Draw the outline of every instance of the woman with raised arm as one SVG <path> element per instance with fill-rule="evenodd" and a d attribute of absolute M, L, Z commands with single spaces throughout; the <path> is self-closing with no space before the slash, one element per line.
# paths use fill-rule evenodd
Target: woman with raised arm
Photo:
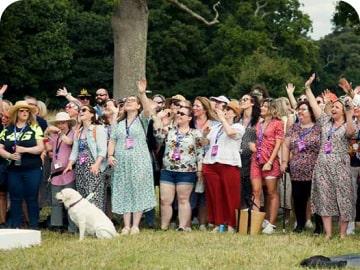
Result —
<path fill-rule="evenodd" d="M 250 144 L 253 152 L 251 163 L 251 180 L 254 199 L 254 210 L 259 212 L 261 191 L 264 183 L 267 189 L 267 200 L 268 206 L 267 208 L 266 219 L 263 224 L 264 228 L 262 232 L 266 234 L 272 234 L 275 230 L 276 226 L 275 226 L 279 205 L 278 181 L 281 174 L 278 155 L 284 136 L 284 127 L 283 123 L 280 119 L 274 103 L 271 99 L 266 99 L 262 102 L 260 115 L 263 119 L 256 125 L 256 134 L 257 136 L 256 145 Z"/>
<path fill-rule="evenodd" d="M 320 215 L 322 219 L 326 235 L 326 239 L 330 239 L 332 235 L 332 216 L 340 216 L 340 237 L 345 238 L 348 222 L 354 220 L 354 211 L 355 205 L 351 175 L 350 164 L 350 159 L 348 153 L 348 139 L 354 135 L 355 131 L 352 118 L 353 114 L 353 109 L 349 97 L 336 100 L 333 104 L 330 117 L 323 113 L 314 96 L 310 87 L 315 77 L 314 73 L 305 84 L 305 92 L 321 130 L 320 150 L 314 170 L 312 188 L 311 192 L 312 208 L 313 212 Z"/>
<path fill-rule="evenodd" d="M 120 118 L 120 122 L 113 128 L 108 147 L 108 160 L 110 165 L 114 167 L 114 172 L 112 182 L 112 212 L 118 214 L 122 214 L 124 219 L 124 227 L 121 232 L 122 235 L 135 234 L 139 233 L 139 225 L 143 212 L 150 210 L 155 207 L 156 203 L 153 181 L 153 174 L 152 163 L 146 140 L 146 135 L 151 112 L 151 105 L 145 94 L 146 88 L 146 80 L 140 80 L 138 84 L 139 97 L 133 96 L 127 97 L 125 101 L 124 113 Z M 143 106 L 144 112 L 140 113 Z"/>

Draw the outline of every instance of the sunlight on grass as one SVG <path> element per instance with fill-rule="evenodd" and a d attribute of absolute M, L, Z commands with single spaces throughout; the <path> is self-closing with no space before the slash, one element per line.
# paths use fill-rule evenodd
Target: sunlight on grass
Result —
<path fill-rule="evenodd" d="M 184 233 L 172 231 L 165 232 L 148 230 L 144 230 L 139 235 L 131 236 L 120 236 L 113 240 L 99 240 L 88 237 L 83 242 L 78 242 L 78 236 L 66 234 L 60 234 L 44 231 L 42 235 L 43 241 L 41 246 L 28 249 L 20 249 L 0 253 L 0 261 L 1 269 L 300 269 L 299 262 L 308 256 L 319 255 L 332 256 L 359 252 L 359 235 L 343 240 L 336 238 L 330 241 L 326 242 L 323 237 L 314 237 L 306 233 L 300 235 L 279 233 L 271 236 L 262 235 L 253 237 L 234 234 L 215 234 L 208 232 L 200 232 Z"/>

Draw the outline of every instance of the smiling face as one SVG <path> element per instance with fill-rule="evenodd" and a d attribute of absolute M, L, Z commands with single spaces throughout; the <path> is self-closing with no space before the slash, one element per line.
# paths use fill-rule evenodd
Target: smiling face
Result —
<path fill-rule="evenodd" d="M 202 115 L 206 114 L 206 112 L 204 108 L 202 103 L 198 100 L 196 99 L 194 102 L 192 109 L 193 109 L 193 115 L 196 117 L 198 117 Z"/>
<path fill-rule="evenodd" d="M 332 106 L 331 111 L 331 115 L 334 120 L 338 120 L 345 116 L 344 111 L 344 107 L 340 101 L 335 101 Z"/>
<path fill-rule="evenodd" d="M 264 118 L 269 115 L 270 115 L 269 107 L 269 103 L 267 102 L 263 102 L 260 108 L 260 115 L 263 119 Z"/>
<path fill-rule="evenodd" d="M 106 100 L 110 99 L 109 98 L 109 97 L 108 93 L 106 89 L 101 88 L 96 91 L 96 97 L 95 99 L 97 104 L 101 105 L 105 104 Z"/>
<path fill-rule="evenodd" d="M 91 111 L 89 107 L 87 106 L 82 106 L 80 112 L 80 120 L 83 121 L 91 121 L 95 116 L 96 115 L 92 112 Z"/>
<path fill-rule="evenodd" d="M 308 105 L 306 104 L 301 104 L 297 110 L 299 120 L 301 124 L 307 124 L 311 122 L 311 116 Z"/>

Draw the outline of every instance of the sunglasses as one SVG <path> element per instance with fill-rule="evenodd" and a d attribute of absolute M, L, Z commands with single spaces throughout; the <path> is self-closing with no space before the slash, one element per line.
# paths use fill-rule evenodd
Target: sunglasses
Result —
<path fill-rule="evenodd" d="M 22 113 L 23 112 L 29 112 L 29 110 L 27 109 L 19 109 L 18 111 Z"/>
<path fill-rule="evenodd" d="M 241 101 L 239 102 L 246 102 L 251 99 L 249 98 L 243 98 L 239 100 Z"/>
<path fill-rule="evenodd" d="M 79 97 L 80 100 L 89 100 L 90 98 L 86 96 L 82 96 L 84 97 Z"/>
<path fill-rule="evenodd" d="M 180 107 L 180 105 L 179 101 L 175 101 L 170 104 L 178 107 Z"/>
<path fill-rule="evenodd" d="M 189 116 L 189 115 L 183 112 L 178 111 L 177 114 L 177 115 L 184 116 Z"/>
<path fill-rule="evenodd" d="M 165 102 L 161 101 L 156 101 L 157 104 L 163 104 Z"/>
<path fill-rule="evenodd" d="M 96 96 L 106 96 L 108 94 L 96 94 Z"/>
<path fill-rule="evenodd" d="M 86 108 L 82 108 L 81 111 L 82 112 L 84 113 L 85 112 L 89 111 L 90 113 L 90 110 Z"/>

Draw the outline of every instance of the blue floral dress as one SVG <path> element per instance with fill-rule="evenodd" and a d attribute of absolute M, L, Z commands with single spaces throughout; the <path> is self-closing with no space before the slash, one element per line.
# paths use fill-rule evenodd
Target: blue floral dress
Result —
<path fill-rule="evenodd" d="M 112 180 L 112 211 L 118 214 L 131 213 L 150 210 L 155 207 L 156 203 L 153 178 L 152 164 L 146 140 L 146 132 L 149 121 L 140 116 L 128 125 L 128 134 L 126 131 L 126 120 L 120 121 L 113 129 L 111 135 L 111 140 L 115 141 L 115 157 L 118 162 L 114 168 Z M 127 136 L 132 142 L 130 147 L 127 147 Z"/>

